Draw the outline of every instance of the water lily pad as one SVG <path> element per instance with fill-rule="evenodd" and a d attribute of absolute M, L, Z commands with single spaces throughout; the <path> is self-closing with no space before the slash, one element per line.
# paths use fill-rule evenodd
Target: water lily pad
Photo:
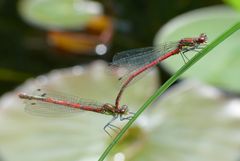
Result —
<path fill-rule="evenodd" d="M 19 11 L 22 17 L 27 21 L 32 24 L 39 26 L 43 28 L 52 29 L 80 29 L 84 27 L 90 21 L 92 17 L 103 14 L 103 6 L 99 3 L 95 1 L 85 0 L 21 0 L 19 3 Z"/>
<path fill-rule="evenodd" d="M 159 31 L 156 36 L 154 44 L 156 45 L 162 42 L 167 41 L 178 40 L 184 37 L 195 37 L 202 33 L 206 33 L 208 36 L 208 41 L 210 42 L 213 40 L 223 32 L 237 22 L 240 21 L 240 14 L 232 9 L 228 7 L 224 6 L 216 6 L 212 7 L 204 8 L 195 10 L 179 16 L 173 19 L 162 28 Z M 240 66 L 240 56 L 239 52 L 240 32 L 237 32 L 213 50 L 210 53 L 183 75 L 184 78 L 189 77 L 201 80 L 221 88 L 236 92 L 240 92 L 240 88 L 239 84 L 240 80 L 239 70 Z M 181 67 L 184 63 L 180 55 L 179 56 L 175 56 L 163 62 L 163 64 L 169 71 L 173 73 Z M 191 58 L 196 52 L 192 53 L 186 53 L 187 57 Z"/>
<path fill-rule="evenodd" d="M 211 161 L 215 160 L 222 161 L 234 161 L 239 160 L 240 156 L 239 152 L 240 140 L 240 127 L 239 123 L 240 117 L 240 99 L 230 98 L 217 89 L 213 87 L 205 85 L 203 83 L 191 81 L 185 81 L 168 92 L 156 103 L 149 109 L 148 116 L 145 116 L 141 123 L 144 124 L 148 130 L 145 143 L 138 155 L 136 155 L 128 160 L 135 161 L 142 161 L 147 160 L 156 161 L 160 160 L 181 161 L 191 160 L 198 161 Z"/>
<path fill-rule="evenodd" d="M 57 118 L 32 116 L 24 111 L 24 102 L 17 97 L 17 92 L 29 92 L 35 89 L 43 87 L 52 90 L 78 96 L 81 98 L 93 99 L 99 102 L 113 103 L 119 88 L 118 76 L 110 74 L 107 64 L 100 62 L 96 62 L 86 67 L 78 66 L 71 68 L 53 71 L 48 74 L 40 76 L 38 78 L 29 80 L 15 91 L 5 95 L 1 98 L 0 103 L 0 155 L 7 160 L 16 161 L 22 160 L 27 161 L 50 161 L 54 160 L 63 161 L 75 160 L 82 161 L 96 161 L 112 139 L 103 131 L 103 127 L 111 118 L 111 116 L 88 112 L 83 112 L 78 115 L 71 117 L 65 117 Z M 129 105 L 129 110 L 134 111 L 153 93 L 157 86 L 157 76 L 154 71 L 139 82 L 129 87 L 125 94 L 121 103 Z M 121 127 L 125 122 L 116 121 L 115 124 Z M 149 88 L 140 88 L 147 85 Z M 115 133 L 110 131 L 113 136 Z"/>
<path fill-rule="evenodd" d="M 236 161 L 240 156 L 239 152 L 240 140 L 240 129 L 239 125 L 240 115 L 240 100 L 225 95 L 217 89 L 198 82 L 190 81 L 186 81 L 175 86 L 165 94 L 137 119 L 136 123 L 129 130 L 109 156 L 107 160 L 143 161 L 147 160 L 156 161 L 162 160 L 181 161 L 191 160 L 220 161 Z M 85 98 L 89 98 L 104 102 L 113 103 L 117 90 L 117 75 L 110 75 L 107 71 L 107 65 L 101 62 L 97 62 L 87 67 L 77 66 L 72 68 L 53 71 L 46 75 L 42 75 L 35 79 L 29 80 L 15 91 L 7 94 L 0 99 L 0 153 L 4 159 L 14 161 L 24 160 L 25 161 L 48 161 L 52 160 L 67 161 L 71 160 L 86 161 L 96 161 L 112 139 L 104 133 L 102 127 L 111 117 L 94 113 L 86 112 L 74 117 L 58 118 L 38 117 L 27 114 L 23 111 L 24 106 L 23 101 L 16 97 L 18 91 L 24 92 L 44 86 L 46 88 L 53 90 L 62 91 Z M 127 104 L 132 111 L 136 110 L 156 88 L 157 84 L 157 77 L 153 72 L 134 85 L 130 86 L 125 94 L 122 103 Z M 116 122 L 120 127 L 124 122 Z"/>

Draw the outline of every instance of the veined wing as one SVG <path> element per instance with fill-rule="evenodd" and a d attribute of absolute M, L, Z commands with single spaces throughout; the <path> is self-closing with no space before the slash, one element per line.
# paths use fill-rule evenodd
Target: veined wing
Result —
<path fill-rule="evenodd" d="M 118 53 L 114 56 L 113 61 L 111 64 L 113 70 L 116 70 L 116 68 L 124 68 L 125 72 L 124 73 L 120 78 L 121 81 L 123 82 L 131 75 L 136 71 L 141 68 L 148 64 L 149 64 L 161 56 L 171 51 L 177 47 L 177 43 L 175 43 L 171 42 L 171 43 L 162 44 L 157 47 L 150 47 L 135 49 L 133 49 L 121 52 Z M 147 71 L 143 72 L 137 76 L 137 77 L 141 78 L 144 73 L 146 73 L 151 70 L 145 70 Z M 139 78 L 134 78 L 134 80 L 138 79 Z"/>
<path fill-rule="evenodd" d="M 40 116 L 59 117 L 67 116 L 75 114 L 84 111 L 80 109 L 72 107 L 72 106 L 61 104 L 56 104 L 49 101 L 43 101 L 48 99 L 48 98 L 59 101 L 71 104 L 79 104 L 82 106 L 90 106 L 93 108 L 98 108 L 104 105 L 95 101 L 86 99 L 80 98 L 79 97 L 67 94 L 63 94 L 55 91 L 51 91 L 43 89 L 37 89 L 33 94 L 28 96 L 32 96 L 32 98 L 30 99 L 25 99 L 25 105 L 26 103 L 25 111 L 31 114 Z M 37 99 L 39 98 L 44 98 L 42 99 Z"/>

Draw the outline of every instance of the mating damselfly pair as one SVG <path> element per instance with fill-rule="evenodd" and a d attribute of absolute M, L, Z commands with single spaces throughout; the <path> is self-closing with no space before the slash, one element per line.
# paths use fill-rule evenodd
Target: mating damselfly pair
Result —
<path fill-rule="evenodd" d="M 113 121 L 119 118 L 121 120 L 128 120 L 132 118 L 134 114 L 133 112 L 130 112 L 127 105 L 120 105 L 121 98 L 123 93 L 130 83 L 144 73 L 145 73 L 162 61 L 174 55 L 180 54 L 185 62 L 187 58 L 185 53 L 191 51 L 197 51 L 203 48 L 207 41 L 207 35 L 201 33 L 198 37 L 192 38 L 184 38 L 176 42 L 162 44 L 157 47 L 149 47 L 129 50 L 117 53 L 113 58 L 113 62 L 110 64 L 114 68 L 125 68 L 127 72 L 120 78 L 123 82 L 123 83 L 115 100 L 115 104 L 105 103 L 100 103 L 95 101 L 83 99 L 78 97 L 49 91 L 45 89 L 36 89 L 37 94 L 20 93 L 18 98 L 24 99 L 26 104 L 25 110 L 33 114 L 43 116 L 62 116 L 67 115 L 72 113 L 76 113 L 84 111 L 89 111 L 112 116 L 112 118 L 104 127 L 105 132 L 110 135 L 106 128 L 109 128 L 116 132 L 120 129 L 117 126 L 113 125 Z"/>

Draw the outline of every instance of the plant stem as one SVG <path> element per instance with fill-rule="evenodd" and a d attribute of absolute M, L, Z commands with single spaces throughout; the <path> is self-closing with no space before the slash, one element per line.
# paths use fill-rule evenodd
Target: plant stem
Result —
<path fill-rule="evenodd" d="M 116 145 L 127 130 L 140 115 L 149 105 L 153 103 L 153 101 L 157 99 L 163 92 L 167 90 L 167 88 L 175 82 L 180 76 L 181 75 L 194 64 L 198 61 L 210 51 L 226 39 L 235 32 L 240 29 L 240 22 L 237 23 L 226 31 L 212 42 L 206 47 L 197 54 L 183 66 L 169 79 L 151 96 L 135 114 L 131 120 L 126 124 L 115 138 L 111 143 L 106 149 L 99 159 L 98 161 L 103 161 L 109 153 L 114 146 Z"/>

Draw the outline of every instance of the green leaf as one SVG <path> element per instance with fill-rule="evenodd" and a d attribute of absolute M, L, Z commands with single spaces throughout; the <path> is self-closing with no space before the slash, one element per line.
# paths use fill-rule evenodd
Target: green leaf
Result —
<path fill-rule="evenodd" d="M 21 0 L 23 1 L 19 1 L 19 11 L 23 18 L 30 23 L 44 28 L 51 29 L 78 29 L 78 30 L 84 27 L 88 23 L 91 18 L 98 15 L 102 13 L 102 6 L 100 3 L 88 0 L 39 0 Z"/>

